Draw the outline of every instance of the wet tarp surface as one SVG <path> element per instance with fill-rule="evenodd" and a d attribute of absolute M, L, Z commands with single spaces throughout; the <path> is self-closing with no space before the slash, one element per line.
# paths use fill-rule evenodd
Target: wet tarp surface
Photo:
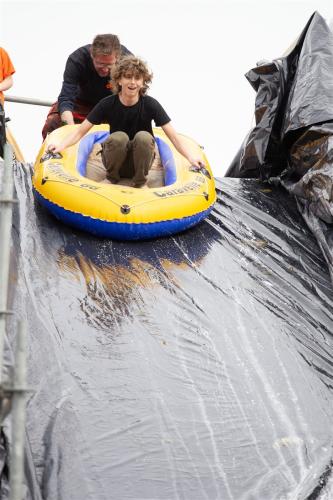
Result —
<path fill-rule="evenodd" d="M 34 390 L 28 397 L 26 431 L 27 438 L 26 499 L 125 500 L 331 499 L 333 495 L 331 480 L 333 406 L 332 401 L 332 288 L 327 266 L 316 241 L 298 211 L 295 200 L 280 186 L 268 186 L 256 180 L 226 179 L 217 182 L 218 200 L 208 219 L 190 231 L 177 236 L 139 243 L 124 243 L 98 239 L 63 226 L 34 202 L 29 170 L 19 165 L 14 174 L 19 205 L 14 221 L 13 253 L 16 261 L 11 279 L 12 307 L 28 324 L 28 385 Z M 10 345 L 14 343 L 14 319 L 9 330 Z M 6 353 L 9 366 L 12 352 L 8 346 Z"/>
<path fill-rule="evenodd" d="M 272 183 L 279 183 L 297 198 L 298 207 L 308 225 L 316 237 L 326 259 L 333 283 L 333 105 L 333 33 L 319 13 L 315 12 L 311 17 L 300 36 L 284 57 L 260 65 L 247 73 L 246 77 L 256 92 L 255 113 L 256 125 L 249 133 L 228 170 L 227 176 L 241 178 L 260 178 Z"/>

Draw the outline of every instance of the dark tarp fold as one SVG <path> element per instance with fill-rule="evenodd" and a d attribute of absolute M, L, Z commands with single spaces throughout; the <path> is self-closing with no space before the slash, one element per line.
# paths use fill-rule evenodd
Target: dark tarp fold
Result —
<path fill-rule="evenodd" d="M 315 235 L 323 251 L 333 280 L 333 248 L 332 244 L 333 200 L 333 35 L 325 21 L 318 13 L 314 13 L 294 45 L 284 57 L 261 65 L 249 71 L 246 76 L 257 93 L 255 107 L 256 126 L 249 133 L 236 157 L 226 173 L 226 177 L 259 178 L 274 183 L 281 183 L 292 195 L 296 196 L 299 208 L 309 226 Z"/>

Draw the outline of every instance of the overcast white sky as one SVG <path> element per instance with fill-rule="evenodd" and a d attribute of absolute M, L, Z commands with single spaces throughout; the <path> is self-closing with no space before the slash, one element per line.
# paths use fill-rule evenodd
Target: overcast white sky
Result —
<path fill-rule="evenodd" d="M 311 15 L 316 10 L 329 21 L 333 16 L 333 0 L 306 1 L 298 0 L 78 0 L 54 0 L 32 1 L 0 0 L 0 43 L 10 54 L 16 69 L 15 84 L 7 94 L 54 101 L 59 94 L 65 62 L 69 54 L 78 47 L 90 42 L 97 33 L 117 33 L 123 43 L 135 54 L 145 59 L 154 73 L 154 79 L 150 94 L 161 102 L 178 131 L 192 137 L 204 146 L 215 176 L 223 176 L 252 124 L 255 93 L 243 75 L 260 60 L 278 58 L 300 33 Z M 29 105 L 6 103 L 6 113 L 11 119 L 10 127 L 27 161 L 33 162 L 41 143 L 41 131 L 48 108 Z"/>

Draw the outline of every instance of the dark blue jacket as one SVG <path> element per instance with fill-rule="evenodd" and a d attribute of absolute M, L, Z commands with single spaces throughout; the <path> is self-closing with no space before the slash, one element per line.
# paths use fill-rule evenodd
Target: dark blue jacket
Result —
<path fill-rule="evenodd" d="M 67 110 L 72 111 L 74 107 L 74 103 L 76 99 L 80 100 L 82 103 L 93 106 L 99 102 L 103 98 L 112 94 L 110 82 L 110 77 L 103 77 L 99 76 L 94 67 L 90 52 L 91 44 L 79 48 L 72 53 L 68 58 L 66 63 L 61 91 L 58 98 L 59 112 L 61 113 Z M 132 54 L 127 48 L 121 45 L 122 55 Z"/>

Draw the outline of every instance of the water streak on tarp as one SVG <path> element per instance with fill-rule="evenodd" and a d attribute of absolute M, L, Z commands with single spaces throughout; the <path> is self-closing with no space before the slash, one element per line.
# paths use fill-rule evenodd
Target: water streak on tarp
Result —
<path fill-rule="evenodd" d="M 29 169 L 19 165 L 14 174 L 19 204 L 14 223 L 13 242 L 12 308 L 28 322 L 28 383 L 34 390 L 27 404 L 27 498 L 90 500 L 251 499 L 307 499 L 320 485 L 320 495 L 330 494 L 330 467 L 332 456 L 332 289 L 326 265 L 316 241 L 307 228 L 292 197 L 281 187 L 268 187 L 257 180 L 225 179 L 218 183 L 218 200 L 210 217 L 192 230 L 176 236 L 147 242 L 125 243 L 99 239 L 63 226 L 34 202 Z M 14 319 L 9 330 L 9 342 L 14 344 Z M 7 364 L 11 364 L 11 347 L 6 348 Z"/>

